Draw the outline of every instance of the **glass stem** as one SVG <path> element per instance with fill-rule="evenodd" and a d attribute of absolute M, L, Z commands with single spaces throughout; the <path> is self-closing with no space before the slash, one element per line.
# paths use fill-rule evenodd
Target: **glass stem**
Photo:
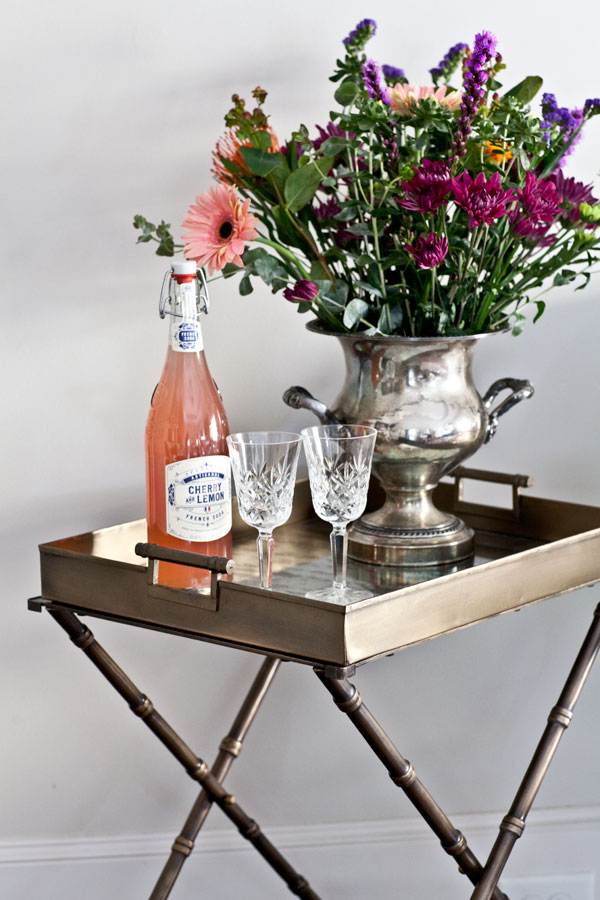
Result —
<path fill-rule="evenodd" d="M 259 531 L 257 542 L 257 547 L 259 564 L 260 582 L 260 587 L 266 589 L 271 589 L 272 585 L 272 570 L 274 542 L 272 532 Z"/>
<path fill-rule="evenodd" d="M 345 526 L 338 527 L 334 526 L 332 530 L 330 538 L 333 567 L 333 587 L 342 590 L 346 587 L 347 540 L 347 534 Z"/>

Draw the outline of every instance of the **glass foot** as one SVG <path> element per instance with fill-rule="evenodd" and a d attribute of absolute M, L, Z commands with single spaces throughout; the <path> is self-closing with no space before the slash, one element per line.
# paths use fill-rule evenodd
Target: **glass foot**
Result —
<path fill-rule="evenodd" d="M 360 600 L 366 599 L 373 596 L 373 591 L 366 587 L 358 587 L 346 586 L 342 588 L 331 586 L 324 589 L 310 591 L 305 594 L 306 598 L 344 605 Z"/>

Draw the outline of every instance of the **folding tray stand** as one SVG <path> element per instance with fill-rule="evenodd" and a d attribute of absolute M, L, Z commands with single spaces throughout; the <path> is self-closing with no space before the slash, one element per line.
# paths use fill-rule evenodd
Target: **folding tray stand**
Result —
<path fill-rule="evenodd" d="M 476 531 L 476 555 L 473 565 L 444 574 L 430 569 L 428 580 L 420 573 L 366 565 L 353 575 L 372 585 L 373 597 L 344 606 L 306 599 L 303 593 L 319 573 L 327 579 L 328 527 L 314 518 L 306 482 L 298 482 L 291 521 L 277 531 L 274 590 L 256 588 L 255 532 L 237 521 L 234 525 L 234 578 L 226 581 L 219 576 L 232 572 L 232 561 L 177 552 L 147 544 L 144 520 L 41 545 L 42 596 L 29 601 L 30 610 L 46 610 L 202 788 L 148 900 L 166 900 L 214 802 L 299 897 L 318 900 L 319 895 L 280 853 L 223 784 L 282 659 L 311 666 L 341 712 L 346 714 L 387 770 L 394 784 L 401 788 L 474 887 L 471 900 L 508 900 L 497 885 L 516 840 L 523 834 L 528 813 L 572 714 L 600 646 L 600 604 L 548 722 L 486 862 L 481 863 L 368 709 L 356 687 L 348 680 L 360 664 L 505 612 L 600 581 L 600 508 L 522 496 L 521 489 L 529 485 L 529 478 L 459 468 L 453 484 L 440 484 L 435 500 L 441 508 L 457 511 Z M 90 615 L 255 652 L 265 657 L 227 736 L 223 739 L 212 767 L 200 760 L 95 639 L 79 615 Z M 200 565 L 213 571 L 210 594 L 205 595 L 159 585 L 158 560 Z M 512 488 L 512 507 L 507 509 L 464 502 L 463 485 L 466 478 L 504 483 Z"/>

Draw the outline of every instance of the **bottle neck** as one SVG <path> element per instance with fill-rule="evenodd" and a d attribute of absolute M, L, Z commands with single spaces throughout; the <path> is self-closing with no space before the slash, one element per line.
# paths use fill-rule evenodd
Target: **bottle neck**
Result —
<path fill-rule="evenodd" d="M 174 279 L 171 288 L 172 303 L 169 318 L 170 325 L 169 336 L 169 348 L 177 353 L 197 353 L 203 350 L 203 342 L 197 298 L 196 278 L 192 280 L 180 281 Z"/>

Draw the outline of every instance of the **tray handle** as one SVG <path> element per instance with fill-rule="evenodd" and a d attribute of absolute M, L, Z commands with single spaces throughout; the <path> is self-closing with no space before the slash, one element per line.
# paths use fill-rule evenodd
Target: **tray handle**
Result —
<path fill-rule="evenodd" d="M 454 478 L 454 502 L 453 507 L 455 512 L 464 514 L 472 513 L 479 514 L 483 513 L 494 518 L 520 520 L 522 489 L 533 486 L 533 480 L 529 475 L 501 473 L 493 471 L 475 469 L 459 466 L 450 473 L 450 477 Z M 493 507 L 476 503 L 464 501 L 464 479 L 480 481 L 497 484 L 505 484 L 512 487 L 512 508 Z"/>
<path fill-rule="evenodd" d="M 223 574 L 232 575 L 234 568 L 234 560 L 224 557 L 214 556 L 162 547 L 151 543 L 138 543 L 135 547 L 135 554 L 149 560 L 148 571 L 148 595 L 155 598 L 173 600 L 186 603 L 192 602 L 196 605 L 215 611 L 217 610 L 218 588 L 219 576 Z M 158 581 L 158 561 L 161 561 L 207 569 L 211 572 L 210 596 L 160 585 Z"/>

